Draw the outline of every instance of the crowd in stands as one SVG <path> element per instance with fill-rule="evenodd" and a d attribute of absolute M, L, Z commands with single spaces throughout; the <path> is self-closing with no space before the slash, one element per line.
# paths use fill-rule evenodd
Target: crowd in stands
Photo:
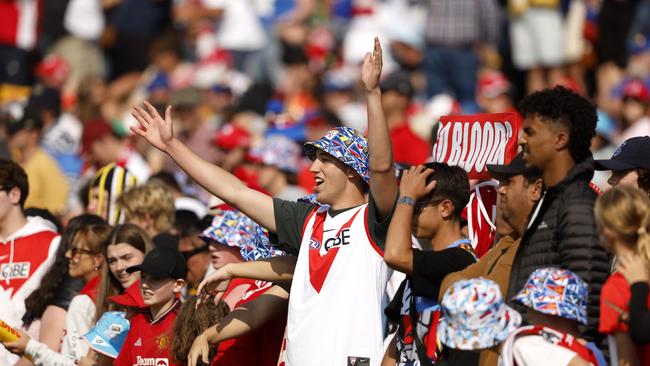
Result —
<path fill-rule="evenodd" d="M 0 365 L 191 365 L 383 366 L 436 365 L 591 365 L 650 366 L 650 0 L 0 0 Z M 447 116 L 469 116 L 477 120 L 510 118 L 521 123 L 508 137 L 509 158 L 483 165 L 480 180 L 465 161 L 449 162 L 436 153 Z M 488 149 L 484 138 L 463 149 Z M 6 336 L 1 327 L 11 326 L 18 336 Z"/>

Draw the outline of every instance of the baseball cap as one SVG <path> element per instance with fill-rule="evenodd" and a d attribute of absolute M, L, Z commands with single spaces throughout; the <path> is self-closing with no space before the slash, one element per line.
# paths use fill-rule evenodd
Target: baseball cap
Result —
<path fill-rule="evenodd" d="M 523 152 L 521 152 L 508 164 L 498 165 L 488 164 L 487 167 L 493 178 L 497 179 L 510 177 L 518 175 L 524 175 L 529 180 L 536 179 L 541 177 L 541 170 L 535 167 L 526 167 L 526 163 L 523 157 Z"/>
<path fill-rule="evenodd" d="M 493 177 L 506 176 L 506 177 L 523 174 L 526 172 L 526 164 L 523 158 L 523 152 L 521 152 L 508 164 L 499 165 L 497 164 L 488 164 L 487 167 L 488 171 L 492 174 Z"/>
<path fill-rule="evenodd" d="M 616 150 L 610 159 L 595 160 L 595 170 L 603 170 L 622 171 L 639 168 L 650 170 L 650 136 L 640 136 L 638 137 L 634 137 L 624 141 Z"/>
<path fill-rule="evenodd" d="M 146 254 L 142 263 L 138 265 L 129 267 L 126 271 L 129 273 L 140 271 L 159 279 L 167 278 L 178 279 L 184 279 L 187 277 L 188 269 L 185 258 L 183 256 L 179 251 L 164 247 L 156 247 Z"/>
<path fill-rule="evenodd" d="M 384 79 L 380 83 L 380 88 L 383 92 L 394 91 L 400 94 L 409 98 L 409 99 L 413 97 L 414 93 L 414 89 L 412 84 L 408 73 L 401 71 L 397 71 L 390 74 Z"/>
<path fill-rule="evenodd" d="M 43 127 L 43 122 L 40 114 L 40 110 L 32 106 L 27 106 L 24 110 L 22 116 L 19 118 L 8 118 L 4 121 L 6 133 L 10 136 L 12 136 L 22 130 L 41 130 Z"/>
<path fill-rule="evenodd" d="M 635 99 L 643 103 L 650 103 L 650 92 L 645 84 L 642 80 L 637 79 L 633 79 L 626 82 L 623 87 L 623 98 L 630 98 Z"/>
<path fill-rule="evenodd" d="M 161 233 L 156 235 L 152 240 L 155 247 L 168 249 L 177 251 L 179 247 L 180 236 L 167 233 Z"/>
<path fill-rule="evenodd" d="M 441 316 L 438 328 L 439 341 L 451 348 L 463 350 L 473 350 L 490 348 L 506 339 L 509 334 L 521 324 L 521 315 L 515 310 L 505 304 L 498 286 L 495 282 L 484 278 L 478 278 L 458 281 L 446 291 L 441 303 Z"/>
<path fill-rule="evenodd" d="M 251 138 L 250 133 L 246 129 L 230 123 L 225 125 L 219 130 L 217 132 L 213 139 L 213 143 L 217 146 L 228 151 L 239 147 L 250 148 Z"/>
<path fill-rule="evenodd" d="M 117 311 L 112 311 L 104 313 L 93 328 L 87 333 L 82 336 L 88 341 L 90 348 L 97 352 L 114 359 L 117 357 L 123 345 L 130 328 L 129 320 L 126 319 L 126 313 Z"/>
<path fill-rule="evenodd" d="M 503 94 L 508 94 L 511 90 L 511 85 L 508 79 L 501 72 L 497 71 L 489 71 L 484 73 L 479 77 L 477 85 L 477 94 L 484 97 L 489 98 L 495 98 Z"/>
<path fill-rule="evenodd" d="M 68 77 L 70 73 L 70 67 L 66 59 L 60 56 L 54 54 L 50 54 L 41 61 L 36 68 L 35 74 L 42 78 L 51 78 L 55 80 L 59 83 L 63 83 Z"/>
<path fill-rule="evenodd" d="M 577 321 L 583 324 L 587 325 L 587 313 L 588 285 L 579 276 L 568 270 L 558 268 L 550 267 L 535 270 L 529 277 L 522 290 L 512 299 L 538 312 Z"/>
<path fill-rule="evenodd" d="M 96 141 L 106 136 L 110 135 L 114 135 L 114 131 L 112 126 L 104 120 L 99 119 L 87 122 L 84 127 L 81 140 L 82 148 L 82 153 L 85 154 L 90 150 L 90 146 Z"/>
<path fill-rule="evenodd" d="M 356 171 L 367 184 L 370 179 L 368 165 L 368 144 L 366 139 L 362 136 L 360 132 L 352 128 L 346 127 L 336 127 L 316 141 L 308 142 L 304 145 L 304 150 L 306 154 L 310 159 L 314 159 L 316 155 L 316 149 L 319 149 L 333 156 Z"/>

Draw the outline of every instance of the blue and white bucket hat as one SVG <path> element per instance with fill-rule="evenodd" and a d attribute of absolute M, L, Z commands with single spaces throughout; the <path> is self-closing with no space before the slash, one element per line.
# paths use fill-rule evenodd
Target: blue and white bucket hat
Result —
<path fill-rule="evenodd" d="M 87 333 L 83 337 L 88 341 L 90 348 L 97 352 L 114 359 L 116 359 L 123 345 L 130 328 L 129 320 L 126 319 L 126 313 L 114 311 L 104 313 L 93 328 Z"/>
<path fill-rule="evenodd" d="M 267 231 L 247 216 L 236 210 L 219 210 L 215 215 L 211 225 L 200 234 L 202 238 L 218 242 L 220 244 L 240 248 L 240 252 L 245 261 L 250 261 L 278 256 L 287 254 L 286 253 L 272 246 L 269 241 Z"/>
<path fill-rule="evenodd" d="M 367 184 L 370 178 L 368 164 L 368 144 L 366 138 L 358 131 L 352 128 L 346 127 L 336 127 L 328 132 L 326 135 L 316 141 L 308 142 L 304 145 L 304 150 L 307 156 L 313 160 L 316 155 L 316 149 L 320 149 L 336 158 L 356 171 Z"/>
<path fill-rule="evenodd" d="M 494 281 L 482 278 L 463 280 L 457 282 L 445 292 L 441 305 L 441 318 L 438 325 L 438 338 L 440 342 L 453 349 L 468 350 L 476 350 L 490 348 L 505 340 L 509 334 L 521 324 L 521 315 L 515 310 L 505 304 L 498 286 Z"/>
<path fill-rule="evenodd" d="M 552 315 L 568 319 L 574 320 L 586 325 L 587 321 L 588 284 L 577 275 L 569 270 L 551 267 L 538 269 L 531 274 L 523 288 L 513 299 L 529 308 L 544 314 Z"/>

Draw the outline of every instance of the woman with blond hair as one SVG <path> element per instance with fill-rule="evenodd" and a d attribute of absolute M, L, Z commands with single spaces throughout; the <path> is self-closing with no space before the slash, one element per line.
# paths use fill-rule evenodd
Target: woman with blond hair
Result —
<path fill-rule="evenodd" d="M 156 235 L 172 231 L 175 215 L 175 211 L 174 198 L 171 189 L 160 183 L 153 182 L 141 186 L 135 187 L 125 192 L 117 198 L 116 203 L 117 207 L 125 214 L 126 222 L 137 225 L 141 228 L 153 239 Z"/>
<path fill-rule="evenodd" d="M 647 294 L 648 270 L 650 266 L 650 199 L 646 193 L 637 188 L 618 186 L 609 190 L 597 199 L 595 210 L 595 216 L 601 242 L 605 249 L 616 256 L 620 262 L 617 270 L 608 278 L 601 291 L 600 317 L 599 332 L 608 335 L 612 359 L 617 360 L 618 364 L 635 365 L 650 365 L 650 344 L 635 345 L 630 334 L 631 323 L 628 319 L 629 306 L 633 290 L 638 291 L 637 281 L 646 289 L 645 296 L 646 306 L 650 299 Z M 629 263 L 640 264 L 641 276 L 630 276 Z"/>

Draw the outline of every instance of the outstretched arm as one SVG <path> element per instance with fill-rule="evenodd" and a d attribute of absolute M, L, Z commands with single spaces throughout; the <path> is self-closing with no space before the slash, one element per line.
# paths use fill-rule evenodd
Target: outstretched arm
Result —
<path fill-rule="evenodd" d="M 139 123 L 139 127 L 131 127 L 132 131 L 143 137 L 156 148 L 168 154 L 178 165 L 182 169 L 199 184 L 208 191 L 232 206 L 238 209 L 270 231 L 275 232 L 276 229 L 272 198 L 260 192 L 249 188 L 236 177 L 223 169 L 199 157 L 173 135 L 171 112 L 171 106 L 168 106 L 165 112 L 165 118 L 162 118 L 153 106 L 145 101 L 145 108 L 135 106 L 132 113 Z"/>
<path fill-rule="evenodd" d="M 194 341 L 188 356 L 188 366 L 195 366 L 199 359 L 208 364 L 210 360 L 208 359 L 210 346 L 222 341 L 238 337 L 259 328 L 267 322 L 277 316 L 284 316 L 284 312 L 287 306 L 289 294 L 280 286 L 274 285 L 271 289 L 254 300 L 244 304 L 235 309 L 231 312 L 217 324 L 209 328 L 205 331 Z"/>
<path fill-rule="evenodd" d="M 227 289 L 231 279 L 236 278 L 244 278 L 255 279 L 270 282 L 284 282 L 292 280 L 297 257 L 287 255 L 254 261 L 239 263 L 233 263 L 227 264 L 216 271 L 202 281 L 199 285 L 197 291 L 198 300 L 197 305 L 213 294 L 218 300 Z"/>
<path fill-rule="evenodd" d="M 365 85 L 367 96 L 368 140 L 370 180 L 370 190 L 375 202 L 379 219 L 382 220 L 391 214 L 397 194 L 397 184 L 395 176 L 392 146 L 388 127 L 381 100 L 381 92 L 379 86 L 379 80 L 383 66 L 382 55 L 382 49 L 378 38 L 375 38 L 373 53 L 366 53 L 362 69 L 362 80 Z"/>
<path fill-rule="evenodd" d="M 429 169 L 425 169 L 423 165 L 416 167 L 411 167 L 403 176 L 400 185 L 400 194 L 401 196 L 390 223 L 386 240 L 386 245 L 384 251 L 384 260 L 391 268 L 409 275 L 413 274 L 413 250 L 411 240 L 411 230 L 414 217 L 414 205 L 416 201 L 427 194 L 432 191 L 435 186 L 435 180 L 428 185 L 425 184 L 427 175 L 428 176 L 434 172 Z"/>

